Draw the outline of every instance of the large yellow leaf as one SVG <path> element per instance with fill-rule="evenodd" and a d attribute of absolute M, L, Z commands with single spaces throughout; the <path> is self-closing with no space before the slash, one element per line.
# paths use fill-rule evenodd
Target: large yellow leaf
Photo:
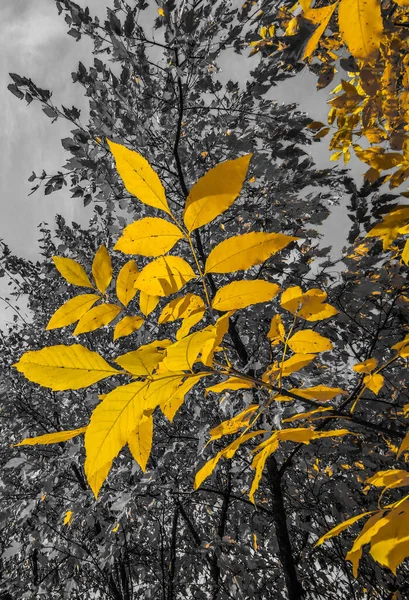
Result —
<path fill-rule="evenodd" d="M 140 291 L 139 302 L 139 307 L 141 312 L 146 316 L 147 316 L 154 311 L 159 302 L 160 297 L 155 295 L 149 295 L 142 291 Z"/>
<path fill-rule="evenodd" d="M 317 47 L 318 44 L 327 27 L 333 13 L 339 2 L 335 2 L 334 4 L 320 8 L 307 10 L 303 16 L 310 21 L 319 25 L 309 39 L 304 51 L 302 58 L 304 60 L 310 57 Z"/>
<path fill-rule="evenodd" d="M 85 314 L 100 298 L 100 296 L 93 294 L 81 294 L 65 302 L 53 315 L 47 325 L 46 330 L 50 330 L 67 326 L 73 324 Z"/>
<path fill-rule="evenodd" d="M 95 330 L 108 324 L 121 312 L 121 307 L 114 304 L 101 304 L 89 310 L 79 321 L 73 333 L 74 336 Z"/>
<path fill-rule="evenodd" d="M 383 31 L 383 25 L 380 4 L 378 0 L 341 0 L 339 5 L 338 12 L 339 29 L 343 39 L 354 58 L 368 62 L 372 62 L 376 57 L 381 43 Z"/>
<path fill-rule="evenodd" d="M 317 288 L 312 288 L 303 293 L 299 286 L 288 288 L 283 292 L 281 299 L 281 306 L 292 313 L 309 321 L 316 321 L 326 319 L 338 313 L 336 309 L 329 304 L 324 302 L 327 297 L 326 292 Z"/>
<path fill-rule="evenodd" d="M 317 353 L 327 351 L 333 348 L 331 341 L 327 338 L 322 336 L 316 332 L 311 330 L 303 330 L 295 333 L 287 342 L 289 347 L 295 352 L 300 354 Z"/>
<path fill-rule="evenodd" d="M 370 554 L 381 565 L 389 568 L 395 576 L 397 568 L 409 555 L 409 500 L 406 501 L 397 506 L 378 522 L 377 531 L 372 532 Z"/>
<path fill-rule="evenodd" d="M 115 325 L 113 339 L 116 340 L 122 337 L 128 336 L 139 329 L 143 324 L 145 322 L 143 318 L 139 316 L 125 316 Z"/>
<path fill-rule="evenodd" d="M 363 548 L 366 544 L 370 543 L 374 535 L 383 527 L 387 524 L 386 518 L 382 518 L 386 511 L 379 511 L 368 519 L 359 535 L 355 540 L 351 549 L 347 554 L 345 558 L 352 563 L 354 577 L 357 578 L 358 572 L 359 562 L 362 556 Z"/>
<path fill-rule="evenodd" d="M 205 273 L 226 273 L 249 269 L 254 266 L 263 262 L 280 250 L 286 247 L 289 243 L 298 239 L 298 238 L 278 233 L 251 232 L 233 237 L 223 241 L 211 251 L 206 262 L 205 269 Z"/>
<path fill-rule="evenodd" d="M 178 240 L 185 238 L 184 234 L 177 226 L 161 218 L 147 217 L 132 223 L 125 228 L 122 235 L 117 242 L 114 249 L 122 252 L 126 254 L 138 254 L 144 256 L 156 257 L 165 254 L 172 249 Z"/>
<path fill-rule="evenodd" d="M 176 342 L 167 348 L 166 358 L 163 362 L 163 367 L 170 371 L 179 371 L 192 370 L 194 365 L 203 349 L 204 345 L 210 340 L 214 340 L 216 336 L 216 332 L 214 328 L 208 328 L 205 330 L 196 332 Z"/>
<path fill-rule="evenodd" d="M 319 385 L 314 387 L 306 388 L 293 388 L 289 390 L 289 391 L 305 398 L 314 399 L 318 401 L 326 401 L 332 399 L 338 395 L 343 394 L 349 393 L 338 387 L 334 388 L 328 387 L 324 385 Z"/>
<path fill-rule="evenodd" d="M 163 186 L 158 176 L 144 157 L 137 152 L 131 150 L 119 144 L 106 140 L 115 159 L 117 170 L 125 186 L 129 193 L 135 196 L 142 202 L 150 206 L 163 210 L 169 214 L 171 214 L 166 198 Z"/>
<path fill-rule="evenodd" d="M 281 288 L 276 284 L 261 280 L 243 280 L 241 281 L 235 281 L 218 290 L 213 300 L 212 305 L 213 308 L 220 311 L 225 311 L 244 308 L 253 304 L 267 302 L 276 296 Z"/>
<path fill-rule="evenodd" d="M 322 544 L 333 537 L 338 535 L 353 524 L 364 517 L 368 515 L 373 513 L 375 511 L 369 511 L 354 516 L 339 524 L 332 528 L 325 534 L 315 543 L 315 547 L 316 547 Z"/>
<path fill-rule="evenodd" d="M 143 472 L 145 472 L 147 463 L 152 449 L 153 427 L 153 416 L 149 416 L 142 419 L 138 426 L 129 434 L 128 441 L 128 445 L 132 455 L 141 468 Z"/>
<path fill-rule="evenodd" d="M 52 258 L 57 269 L 67 282 L 82 287 L 94 288 L 87 275 L 83 267 L 79 263 L 72 259 L 57 256 L 53 256 Z"/>
<path fill-rule="evenodd" d="M 109 254 L 105 246 L 101 245 L 95 255 L 92 266 L 92 272 L 94 280 L 99 291 L 104 294 L 110 283 L 112 279 L 112 268 L 111 259 Z"/>
<path fill-rule="evenodd" d="M 116 283 L 116 292 L 118 300 L 125 306 L 128 306 L 129 302 L 133 299 L 137 292 L 135 285 L 136 280 L 140 274 L 136 263 L 133 259 L 124 264 L 118 275 Z"/>
<path fill-rule="evenodd" d="M 24 439 L 15 446 L 30 445 L 40 445 L 53 444 L 63 442 L 71 439 L 85 432 L 87 427 L 86 426 L 73 430 L 67 430 L 50 433 L 35 437 Z"/>
<path fill-rule="evenodd" d="M 93 411 L 85 436 L 86 459 L 85 464 L 85 473 L 96 498 L 103 482 L 99 476 L 96 480 L 94 476 L 111 463 L 129 439 L 131 432 L 135 430 L 143 419 L 151 414 L 156 407 L 166 402 L 183 380 L 183 374 L 173 374 L 142 382 L 138 381 L 124 386 L 120 386 L 111 391 Z"/>
<path fill-rule="evenodd" d="M 178 292 L 187 282 L 196 277 L 190 265 L 184 259 L 174 256 L 161 257 L 153 261 L 144 267 L 135 283 L 136 287 L 149 295 L 160 296 L 166 296 Z"/>
<path fill-rule="evenodd" d="M 85 388 L 107 377 L 115 375 L 119 372 L 112 367 L 97 353 L 89 350 L 80 344 L 75 344 L 70 346 L 60 345 L 53 346 L 39 350 L 26 352 L 14 366 L 20 372 L 29 380 L 56 391 Z"/>
<path fill-rule="evenodd" d="M 366 483 L 378 487 L 383 487 L 389 489 L 405 486 L 409 485 L 409 472 L 404 470 L 398 469 L 388 469 L 390 470 L 380 471 L 374 475 L 366 480 Z"/>
<path fill-rule="evenodd" d="M 240 193 L 248 168 L 249 163 L 252 155 L 248 154 L 237 159 L 224 161 L 207 172 L 192 188 L 187 199 L 184 214 L 184 222 L 189 232 L 190 232 L 208 223 L 221 214 L 231 206 Z"/>
<path fill-rule="evenodd" d="M 129 352 L 116 358 L 114 362 L 118 364 L 126 370 L 136 376 L 142 377 L 146 377 L 152 374 L 159 364 L 162 362 L 166 355 L 164 349 L 172 344 L 171 340 L 156 340 L 149 344 L 141 346 L 137 350 Z"/>
<path fill-rule="evenodd" d="M 208 375 L 207 373 L 202 373 L 190 376 L 175 390 L 167 402 L 161 406 L 161 410 L 170 422 L 172 422 L 176 413 L 182 405 L 185 399 L 186 395 L 191 389 L 199 380 Z"/>

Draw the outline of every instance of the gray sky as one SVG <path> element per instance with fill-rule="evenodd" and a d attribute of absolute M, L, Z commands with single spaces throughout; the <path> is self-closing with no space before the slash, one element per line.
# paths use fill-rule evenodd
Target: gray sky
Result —
<path fill-rule="evenodd" d="M 40 87 L 53 91 L 53 99 L 56 104 L 74 105 L 83 110 L 86 123 L 86 102 L 80 85 L 73 84 L 70 73 L 77 68 L 79 59 L 87 65 L 92 63 L 92 45 L 85 36 L 77 43 L 67 32 L 67 26 L 62 15 L 58 16 L 54 0 L 0 0 L 0 17 L 3 27 L 0 43 L 0 99 L 3 117 L 3 152 L 0 157 L 1 214 L 0 227 L 0 236 L 16 254 L 33 259 L 38 258 L 38 224 L 43 221 L 53 224 L 55 214 L 59 213 L 69 220 L 87 223 L 92 210 L 83 208 L 81 199 L 71 199 L 67 188 L 45 197 L 41 190 L 27 198 L 32 184 L 27 181 L 32 171 L 40 174 L 43 167 L 49 175 L 55 172 L 65 164 L 67 156 L 61 145 L 61 138 L 69 136 L 70 125 L 61 119 L 52 124 L 50 119 L 44 115 L 39 104 L 34 101 L 29 107 L 24 100 L 20 101 L 6 89 L 10 81 L 8 72 L 30 77 Z M 326 122 L 328 89 L 319 92 L 315 90 L 315 78 L 305 70 L 301 74 L 273 88 L 268 96 L 280 102 L 296 102 L 313 118 Z M 239 58 L 236 55 L 223 66 L 227 78 L 242 80 L 245 75 L 243 67 L 252 68 L 256 59 Z M 312 147 L 312 154 L 319 167 L 334 166 L 329 161 L 327 138 Z M 112 0 L 76 0 L 81 6 L 89 6 L 91 12 L 103 18 L 106 12 L 105 7 L 112 4 Z M 342 224 L 339 220 L 343 215 L 345 226 L 349 223 L 339 208 L 328 224 L 328 230 L 333 230 L 335 224 L 338 231 Z M 353 169 L 358 178 L 363 170 L 360 165 Z M 0 281 L 0 294 L 4 292 L 4 282 Z M 4 311 L 0 302 L 0 314 Z"/>

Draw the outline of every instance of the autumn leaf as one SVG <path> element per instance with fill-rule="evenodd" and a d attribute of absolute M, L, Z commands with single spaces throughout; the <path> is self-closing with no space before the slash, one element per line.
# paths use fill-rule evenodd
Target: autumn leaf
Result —
<path fill-rule="evenodd" d="M 178 291 L 188 282 L 196 276 L 191 267 L 184 259 L 176 256 L 161 257 L 153 261 L 146 266 L 142 270 L 135 284 L 136 287 L 147 294 L 160 297 L 170 295 Z"/>
<path fill-rule="evenodd" d="M 99 291 L 104 294 L 110 283 L 112 279 L 112 268 L 110 256 L 106 248 L 102 245 L 98 250 L 95 255 L 92 266 L 92 272 L 94 280 Z"/>
<path fill-rule="evenodd" d="M 153 295 L 149 295 L 142 291 L 140 291 L 139 302 L 139 307 L 141 312 L 146 316 L 150 315 L 154 311 L 158 304 L 160 299 L 160 296 Z"/>
<path fill-rule="evenodd" d="M 113 338 L 115 340 L 129 335 L 136 331 L 142 326 L 145 321 L 142 317 L 138 316 L 124 316 L 116 325 L 114 329 L 114 333 Z"/>
<path fill-rule="evenodd" d="M 230 435 L 237 432 L 242 429 L 248 426 L 251 418 L 255 411 L 260 408 L 258 404 L 252 404 L 242 411 L 236 415 L 231 419 L 224 421 L 218 426 L 214 428 L 210 431 L 210 441 L 216 440 L 226 435 Z"/>
<path fill-rule="evenodd" d="M 205 269 L 205 273 L 227 273 L 242 270 L 246 270 L 263 262 L 293 241 L 297 240 L 298 238 L 278 233 L 251 232 L 233 237 L 223 241 L 211 251 L 206 262 Z"/>
<path fill-rule="evenodd" d="M 106 139 L 109 147 L 115 159 L 116 167 L 125 187 L 129 193 L 137 197 L 143 203 L 171 214 L 166 198 L 163 186 L 158 176 L 149 163 L 142 155 L 123 146 Z"/>
<path fill-rule="evenodd" d="M 114 304 L 101 304 L 89 310 L 79 321 L 73 333 L 74 337 L 80 334 L 93 331 L 110 323 L 121 311 L 121 307 Z"/>
<path fill-rule="evenodd" d="M 83 267 L 79 263 L 72 259 L 56 256 L 52 256 L 53 260 L 56 267 L 59 272 L 67 282 L 77 286 L 84 287 L 92 288 L 94 287 L 90 281 Z"/>
<path fill-rule="evenodd" d="M 271 344 L 274 346 L 280 343 L 285 341 L 285 330 L 282 321 L 281 315 L 278 314 L 273 317 L 271 321 L 270 329 L 267 336 L 270 340 Z"/>
<path fill-rule="evenodd" d="M 60 443 L 71 439 L 85 432 L 87 427 L 86 426 L 73 430 L 66 430 L 50 433 L 35 437 L 30 438 L 26 438 L 14 446 L 33 445 L 42 445 Z"/>
<path fill-rule="evenodd" d="M 170 422 L 172 422 L 177 412 L 182 405 L 188 392 L 204 377 L 208 376 L 208 373 L 198 373 L 200 374 L 191 375 L 186 378 L 176 389 L 171 395 L 169 399 L 165 403 L 161 405 L 161 409 L 163 413 Z"/>
<path fill-rule="evenodd" d="M 336 1 L 334 4 L 316 9 L 310 9 L 306 10 L 303 16 L 310 21 L 319 26 L 316 29 L 309 39 L 304 51 L 302 58 L 303 61 L 310 57 L 316 49 L 321 38 L 325 32 L 334 11 L 338 4 Z"/>
<path fill-rule="evenodd" d="M 126 254 L 137 254 L 150 257 L 156 257 L 165 254 L 172 249 L 175 244 L 181 239 L 185 238 L 183 232 L 175 225 L 161 218 L 147 217 L 130 224 L 125 227 L 121 236 L 113 248 Z"/>
<path fill-rule="evenodd" d="M 241 281 L 235 281 L 218 290 L 213 300 L 212 305 L 213 308 L 220 311 L 225 311 L 239 309 L 255 304 L 269 301 L 275 297 L 281 288 L 276 284 L 261 280 L 243 280 Z"/>
<path fill-rule="evenodd" d="M 343 394 L 347 394 L 346 391 L 338 387 L 333 388 L 322 385 L 319 385 L 308 388 L 291 388 L 289 391 L 300 396 L 311 399 L 314 399 L 318 401 L 324 401 L 331 400 L 338 395 Z"/>
<path fill-rule="evenodd" d="M 141 346 L 136 350 L 127 353 L 116 358 L 114 361 L 124 369 L 136 376 L 142 377 L 146 377 L 153 374 L 158 365 L 163 361 L 166 355 L 165 349 L 172 344 L 171 340 L 156 340 L 148 344 Z"/>
<path fill-rule="evenodd" d="M 371 374 L 366 376 L 363 381 L 364 385 L 374 393 L 377 395 L 383 386 L 384 384 L 384 377 L 380 374 L 378 374 L 374 373 L 376 374 Z"/>
<path fill-rule="evenodd" d="M 65 513 L 65 514 L 63 522 L 64 525 L 69 525 L 71 522 L 73 515 L 73 511 L 70 510 Z"/>
<path fill-rule="evenodd" d="M 231 206 L 240 193 L 248 168 L 251 157 L 251 153 L 237 159 L 228 160 L 217 165 L 203 176 L 192 188 L 187 199 L 184 214 L 184 222 L 189 232 L 207 224 L 221 214 Z"/>
<path fill-rule="evenodd" d="M 194 364 L 200 355 L 205 344 L 210 340 L 214 340 L 216 336 L 216 332 L 214 328 L 210 328 L 205 330 L 196 332 L 176 342 L 167 348 L 166 357 L 163 362 L 163 367 L 170 371 L 179 371 L 192 370 Z"/>
<path fill-rule="evenodd" d="M 318 541 L 315 543 L 315 547 L 319 546 L 328 540 L 338 535 L 348 528 L 356 522 L 368 515 L 372 514 L 376 511 L 369 511 L 354 516 L 341 523 L 330 529 L 327 533 L 320 537 Z"/>
<path fill-rule="evenodd" d="M 50 330 L 67 326 L 73 324 L 83 316 L 100 298 L 100 296 L 93 294 L 82 294 L 72 298 L 63 304 L 52 316 L 47 325 L 46 330 Z"/>
<path fill-rule="evenodd" d="M 230 390 L 232 391 L 242 389 L 250 389 L 255 385 L 251 381 L 239 378 L 240 377 L 229 377 L 228 379 L 212 386 L 206 388 L 205 397 L 209 392 L 218 393 L 222 392 L 226 390 Z"/>
<path fill-rule="evenodd" d="M 132 455 L 135 460 L 139 465 L 142 471 L 145 472 L 147 463 L 152 449 L 153 427 L 153 416 L 148 416 L 142 420 L 134 430 L 130 432 L 128 439 L 128 445 Z"/>
<path fill-rule="evenodd" d="M 353 370 L 358 373 L 363 373 L 370 374 L 376 367 L 378 363 L 377 359 L 372 357 L 360 363 L 358 363 L 352 367 Z"/>
<path fill-rule="evenodd" d="M 287 344 L 295 353 L 302 354 L 317 353 L 331 350 L 333 346 L 330 340 L 314 331 L 308 330 L 303 330 L 297 332 L 288 339 Z"/>
<path fill-rule="evenodd" d="M 74 344 L 70 346 L 58 345 L 44 348 L 40 350 L 26 352 L 14 366 L 20 372 L 29 380 L 42 386 L 50 388 L 55 391 L 74 390 L 90 386 L 108 377 L 115 375 L 119 372 L 112 367 L 97 353 L 90 350 L 79 344 Z"/>
<path fill-rule="evenodd" d="M 339 29 L 342 37 L 354 58 L 368 62 L 372 62 L 378 53 L 382 38 L 383 30 L 383 26 L 381 12 L 381 6 L 378 0 L 341 0 L 339 4 L 338 13 Z"/>
<path fill-rule="evenodd" d="M 139 271 L 135 260 L 130 260 L 122 267 L 118 275 L 116 283 L 116 292 L 118 300 L 126 307 L 136 295 L 137 291 L 135 287 L 135 283 L 139 275 Z"/>

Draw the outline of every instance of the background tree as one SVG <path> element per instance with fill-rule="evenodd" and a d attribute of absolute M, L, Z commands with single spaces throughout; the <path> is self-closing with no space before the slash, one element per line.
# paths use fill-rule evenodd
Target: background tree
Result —
<path fill-rule="evenodd" d="M 57 220 L 56 240 L 43 228 L 43 270 L 4 251 L 4 271 L 16 279 L 16 293 L 29 293 L 34 322 L 11 330 L 4 339 L 7 375 L 3 412 L 11 440 L 82 425 L 110 385 L 101 382 L 89 393 L 70 391 L 53 394 L 30 383 L 9 368 L 24 352 L 71 341 L 65 330 L 43 331 L 53 312 L 73 293 L 52 266 L 51 256 L 65 254 L 89 268 L 101 243 L 111 249 L 128 220 L 156 214 L 127 193 L 116 171 L 105 138 L 113 139 L 141 152 L 160 175 L 175 211 L 183 206 L 188 190 L 208 169 L 226 159 L 253 152 L 251 167 L 238 202 L 194 240 L 201 261 L 222 238 L 252 231 L 274 231 L 302 238 L 287 254 L 277 255 L 257 269 L 257 276 L 285 287 L 300 285 L 305 289 L 318 286 L 329 293 L 328 301 L 340 311 L 336 318 L 320 324 L 320 332 L 334 340 L 334 351 L 316 367 L 311 365 L 287 379 L 292 387 L 337 384 L 351 392 L 331 405 L 332 411 L 318 422 L 304 421 L 323 431 L 341 426 L 363 435 L 339 442 L 326 438 L 309 446 L 286 443 L 270 459 L 257 493 L 257 511 L 247 496 L 254 473 L 250 469 L 251 455 L 243 448 L 232 461 L 221 462 L 211 479 L 194 491 L 193 477 L 204 460 L 198 456 L 208 439 L 208 429 L 229 418 L 253 399 L 251 390 L 231 393 L 220 404 L 212 392 L 193 391 L 172 423 L 155 413 L 155 442 L 146 475 L 142 475 L 127 450 L 122 452 L 96 504 L 82 474 L 80 438 L 52 447 L 3 449 L 5 473 L 11 475 L 5 486 L 3 532 L 4 589 L 16 594 L 60 596 L 130 598 L 137 596 L 171 598 L 302 597 L 338 598 L 340 593 L 369 598 L 405 590 L 406 568 L 393 578 L 369 560 L 363 562 L 358 580 L 354 580 L 345 557 L 348 534 L 314 550 L 311 544 L 332 525 L 375 505 L 376 494 L 362 495 L 362 480 L 393 461 L 393 451 L 404 436 L 405 370 L 395 362 L 382 389 L 375 392 L 363 384 L 364 375 L 356 374 L 352 391 L 350 365 L 374 357 L 384 360 L 393 341 L 399 341 L 405 314 L 405 283 L 399 263 L 381 252 L 379 241 L 350 251 L 350 267 L 341 280 L 331 273 L 334 264 L 328 259 L 312 274 L 311 262 L 328 254 L 317 246 L 315 226 L 323 221 L 345 182 L 351 191 L 351 210 L 358 228 L 373 223 L 361 205 L 372 201 L 380 213 L 390 198 L 376 197 L 376 184 L 355 190 L 334 172 L 316 171 L 304 148 L 311 136 L 305 128 L 310 121 L 293 107 L 279 107 L 262 99 L 259 69 L 244 89 L 234 82 L 221 83 L 216 61 L 230 44 L 242 48 L 241 34 L 253 19 L 246 7 L 240 12 L 219 2 L 161 6 L 154 20 L 159 43 L 141 29 L 148 6 L 116 3 L 103 26 L 75 3 L 57 3 L 71 28 L 71 36 L 91 35 L 97 53 L 114 59 L 110 67 L 97 57 L 89 70 L 81 64 L 75 76 L 90 98 L 90 123 L 83 127 L 77 110 L 54 106 L 50 94 L 22 76 L 14 76 L 16 89 L 41 102 L 49 118 L 68 118 L 75 126 L 71 138 L 62 141 L 71 154 L 65 172 L 40 177 L 48 192 L 70 183 L 73 195 L 95 203 L 95 216 L 88 230 Z M 273 314 L 270 306 L 250 308 L 233 319 L 228 343 L 238 368 L 250 376 L 261 376 L 273 353 L 265 337 Z M 109 359 L 156 338 L 161 304 L 150 313 L 145 303 L 135 296 L 128 308 L 146 321 L 133 335 L 112 342 L 112 328 L 81 334 L 81 343 Z M 264 428 L 277 428 L 285 418 L 300 419 L 301 401 L 278 404 L 265 415 Z M 227 445 L 218 439 L 202 454 L 206 460 Z M 112 254 L 115 275 L 128 259 L 118 253 Z M 174 335 L 175 324 L 167 324 L 163 335 Z M 292 316 L 279 308 L 287 328 Z M 359 396 L 355 411 L 349 412 Z"/>

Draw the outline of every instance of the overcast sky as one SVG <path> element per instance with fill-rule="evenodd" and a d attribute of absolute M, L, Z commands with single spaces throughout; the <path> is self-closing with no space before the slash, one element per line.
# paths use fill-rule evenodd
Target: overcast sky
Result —
<path fill-rule="evenodd" d="M 70 73 L 76 69 L 79 59 L 88 66 L 93 62 L 91 42 L 84 36 L 79 43 L 67 34 L 67 27 L 63 15 L 59 16 L 53 0 L 0 0 L 0 17 L 3 27 L 0 42 L 0 100 L 3 118 L 3 136 L 0 160 L 1 211 L 0 236 L 16 254 L 34 259 L 38 258 L 38 224 L 43 221 L 53 224 L 55 214 L 60 213 L 69 220 L 87 223 L 92 210 L 83 208 L 81 199 L 71 199 L 66 187 L 60 192 L 45 196 L 41 190 L 28 197 L 32 185 L 27 180 L 33 170 L 40 174 L 43 168 L 49 175 L 61 168 L 68 157 L 59 140 L 69 135 L 70 125 L 61 118 L 52 124 L 50 119 L 43 114 L 37 101 L 28 106 L 24 100 L 20 101 L 7 90 L 7 86 L 11 81 L 7 73 L 12 72 L 29 77 L 39 86 L 53 91 L 53 99 L 56 104 L 73 105 L 86 110 L 86 105 L 81 86 L 73 84 Z M 326 102 L 328 89 L 316 93 L 314 77 L 304 70 L 302 74 L 274 88 L 269 96 L 280 102 L 299 102 L 301 107 L 313 118 L 325 121 L 327 110 Z M 229 78 L 241 80 L 247 69 L 254 65 L 254 60 L 236 57 L 223 66 Z M 105 17 L 105 6 L 112 6 L 113 0 L 76 0 L 81 6 L 89 6 L 91 13 Z M 328 161 L 328 142 L 326 138 L 321 144 L 315 144 L 312 153 L 319 166 L 324 167 L 334 164 Z M 331 231 L 334 223 L 339 230 L 339 210 L 328 225 Z M 363 168 L 354 169 L 358 177 Z M 0 293 L 5 290 L 0 281 Z"/>

